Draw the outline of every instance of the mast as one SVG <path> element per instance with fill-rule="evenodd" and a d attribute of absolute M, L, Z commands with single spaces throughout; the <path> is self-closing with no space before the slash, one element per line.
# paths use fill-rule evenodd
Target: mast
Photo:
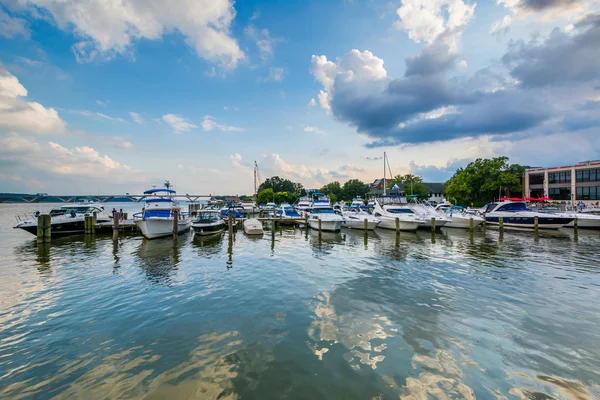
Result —
<path fill-rule="evenodd" d="M 386 152 L 384 152 L 384 170 L 383 187 L 383 194 L 385 197 L 386 193 Z"/>
<path fill-rule="evenodd" d="M 256 201 L 257 195 L 257 180 L 258 166 L 256 161 L 254 161 L 254 197 Z"/>

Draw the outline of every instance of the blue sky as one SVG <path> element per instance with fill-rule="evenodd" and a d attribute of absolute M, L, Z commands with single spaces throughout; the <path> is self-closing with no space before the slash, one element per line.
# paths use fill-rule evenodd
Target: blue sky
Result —
<path fill-rule="evenodd" d="M 68 193 L 104 193 L 137 192 L 169 178 L 182 193 L 240 194 L 252 192 L 252 162 L 257 160 L 263 177 L 279 175 L 315 188 L 334 180 L 361 179 L 368 182 L 383 175 L 381 157 L 386 150 L 394 173 L 416 173 L 431 181 L 445 181 L 457 168 L 476 158 L 508 155 L 512 161 L 528 165 L 568 164 L 600 157 L 600 8 L 594 0 L 505 0 L 477 2 L 467 0 L 343 1 L 190 1 L 114 0 L 96 1 L 0 0 L 0 191 Z"/>

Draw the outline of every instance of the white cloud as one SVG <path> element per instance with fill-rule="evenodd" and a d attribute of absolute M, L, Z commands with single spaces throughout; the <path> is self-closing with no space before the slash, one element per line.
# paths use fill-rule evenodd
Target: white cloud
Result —
<path fill-rule="evenodd" d="M 311 98 L 309 102 L 308 101 L 308 106 L 314 107 L 316 106 L 316 102 L 314 98 Z"/>
<path fill-rule="evenodd" d="M 303 130 L 306 132 L 308 132 L 322 135 L 326 135 L 326 132 L 314 126 L 305 126 Z"/>
<path fill-rule="evenodd" d="M 0 35 L 5 37 L 11 39 L 17 36 L 22 36 L 25 38 L 30 38 L 30 33 L 26 21 L 20 18 L 12 17 L 0 9 Z"/>
<path fill-rule="evenodd" d="M 284 68 L 276 67 L 271 67 L 270 66 L 268 75 L 261 81 L 266 82 L 277 82 L 282 80 L 284 76 L 285 71 Z"/>
<path fill-rule="evenodd" d="M 255 41 L 257 47 L 258 47 L 260 56 L 263 61 L 269 60 L 273 55 L 275 46 L 283 40 L 280 38 L 276 38 L 272 37 L 267 29 L 257 29 L 254 25 L 250 24 L 245 28 L 244 32 L 251 40 Z"/>
<path fill-rule="evenodd" d="M 142 118 L 140 114 L 134 112 L 130 112 L 129 114 L 134 121 L 135 122 L 138 124 L 143 125 L 144 123 L 144 119 Z"/>
<path fill-rule="evenodd" d="M 98 120 L 101 119 L 112 121 L 125 123 L 126 122 L 123 118 L 117 117 L 113 117 L 102 113 L 85 110 L 69 110 L 70 113 L 79 115 Z"/>
<path fill-rule="evenodd" d="M 120 136 L 99 136 L 97 137 L 105 143 L 117 148 L 124 149 L 129 149 L 133 147 L 133 144 L 124 138 Z"/>
<path fill-rule="evenodd" d="M 214 118 L 208 115 L 207 114 L 201 124 L 202 128 L 206 131 L 211 131 L 215 130 L 224 131 L 243 131 L 243 128 L 220 124 L 214 121 Z"/>
<path fill-rule="evenodd" d="M 167 114 L 162 117 L 163 121 L 171 126 L 171 128 L 177 133 L 182 132 L 186 132 L 199 127 L 191 122 L 190 122 L 181 115 L 171 114 Z"/>
<path fill-rule="evenodd" d="M 110 60 L 118 55 L 128 55 L 132 53 L 135 42 L 141 39 L 156 40 L 163 38 L 167 34 L 175 32 L 181 34 L 188 45 L 195 49 L 198 56 L 227 68 L 235 68 L 240 60 L 244 60 L 245 56 L 230 31 L 232 22 L 236 14 L 232 0 L 180 0 L 176 2 L 167 2 L 160 0 L 90 0 L 86 1 L 70 0 L 57 1 L 49 0 L 27 0 L 27 2 L 48 11 L 61 29 L 72 30 L 81 40 L 72 47 L 78 61 Z"/>
<path fill-rule="evenodd" d="M 111 102 L 107 100 L 107 101 L 96 100 L 96 104 L 100 106 L 101 107 L 106 108 L 107 106 L 107 105 Z"/>
<path fill-rule="evenodd" d="M 251 165 L 247 162 L 243 161 L 242 157 L 240 154 L 236 153 L 232 154 L 227 157 L 235 168 L 244 169 L 250 169 Z"/>
<path fill-rule="evenodd" d="M 21 97 L 27 96 L 27 91 L 15 76 L 0 67 L 0 129 L 11 131 L 24 131 L 42 134 L 47 133 L 60 133 L 64 132 L 66 124 L 59 116 L 57 111 L 52 108 L 46 108 L 39 103 L 22 101 Z"/>
<path fill-rule="evenodd" d="M 253 20 L 255 20 L 259 18 L 261 14 L 259 10 L 256 10 L 252 15 L 250 18 L 251 22 Z"/>

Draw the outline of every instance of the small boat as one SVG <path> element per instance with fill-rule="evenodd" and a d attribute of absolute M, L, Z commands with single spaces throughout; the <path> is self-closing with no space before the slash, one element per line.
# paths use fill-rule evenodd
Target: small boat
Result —
<path fill-rule="evenodd" d="M 451 228 L 462 228 L 467 229 L 471 228 L 471 218 L 473 221 L 473 227 L 476 227 L 482 224 L 484 220 L 482 217 L 472 214 L 467 213 L 464 208 L 459 206 L 455 206 L 447 202 L 443 202 L 445 203 L 441 203 L 435 207 L 435 211 L 451 220 L 445 224 L 444 227 Z"/>
<path fill-rule="evenodd" d="M 247 219 L 243 222 L 243 226 L 244 232 L 248 235 L 262 235 L 264 232 L 262 224 L 258 219 L 254 218 L 249 218 L 251 219 Z"/>
<path fill-rule="evenodd" d="M 96 213 L 96 223 L 111 222 L 113 217 L 105 211 L 104 207 L 97 203 L 76 203 L 62 206 L 59 209 L 51 210 L 49 214 L 51 219 L 51 235 L 68 235 L 82 233 L 85 231 L 84 222 L 86 216 L 90 216 Z M 24 217 L 18 217 L 19 223 L 13 228 L 21 229 L 32 234 L 37 235 L 37 218 L 40 214 L 39 211 L 34 214 L 28 215 Z"/>
<path fill-rule="evenodd" d="M 382 206 L 377 199 L 372 214 L 380 220 L 380 224 L 378 225 L 380 228 L 404 231 L 416 231 L 420 225 L 424 223 L 423 219 L 422 219 L 403 203 L 390 201 Z"/>
<path fill-rule="evenodd" d="M 350 207 L 341 207 L 335 212 L 342 216 L 343 220 L 342 227 L 350 229 L 354 229 L 365 230 L 365 220 L 367 221 L 367 225 L 366 230 L 373 230 L 380 224 L 380 220 L 376 217 L 367 213 L 358 206 Z"/>
<path fill-rule="evenodd" d="M 286 203 L 281 204 L 279 211 L 278 209 L 275 216 L 280 217 L 280 223 L 283 225 L 294 225 L 298 223 L 298 219 L 303 218 L 292 206 Z"/>
<path fill-rule="evenodd" d="M 227 225 L 221 216 L 219 210 L 203 210 L 199 212 L 199 213 L 197 218 L 192 222 L 191 226 L 195 234 L 200 235 L 210 235 L 219 233 L 223 231 Z"/>
<path fill-rule="evenodd" d="M 313 196 L 315 199 L 312 204 L 308 218 L 308 224 L 313 229 L 320 229 L 323 231 L 335 232 L 340 230 L 343 222 L 343 218 L 335 213 L 335 212 L 328 197 L 321 193 L 314 193 Z"/>
<path fill-rule="evenodd" d="M 228 218 L 229 212 L 230 210 L 233 218 L 242 218 L 247 217 L 245 216 L 243 207 L 239 205 L 230 205 L 228 206 L 222 207 L 220 211 L 223 218 Z"/>
<path fill-rule="evenodd" d="M 534 211 L 528 208 L 525 201 L 502 200 L 496 202 L 487 204 L 484 213 L 486 223 L 493 225 L 499 225 L 499 218 L 503 217 L 503 226 L 506 228 L 512 228 L 531 229 L 535 228 L 535 216 L 538 220 L 538 229 L 558 229 L 567 225 L 572 222 L 575 218 L 574 216 L 566 216 L 559 214 L 544 212 Z"/>
<path fill-rule="evenodd" d="M 175 191 L 171 189 L 163 188 L 156 188 L 145 191 L 144 194 L 148 196 L 145 202 L 145 206 L 141 213 L 133 214 L 134 221 L 146 239 L 152 239 L 172 235 L 174 230 L 174 222 L 175 212 L 179 212 L 177 223 L 177 232 L 180 233 L 187 231 L 191 225 L 191 220 L 188 213 L 182 213 L 178 202 L 174 199 Z"/>

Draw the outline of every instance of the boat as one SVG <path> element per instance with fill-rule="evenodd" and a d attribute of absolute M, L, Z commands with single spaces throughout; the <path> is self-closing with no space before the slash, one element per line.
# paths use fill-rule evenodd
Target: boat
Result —
<path fill-rule="evenodd" d="M 380 224 L 380 220 L 376 217 L 367 213 L 362 209 L 358 206 L 351 207 L 341 207 L 335 212 L 342 216 L 343 220 L 342 227 L 350 229 L 365 229 L 365 219 L 367 224 L 366 230 L 373 230 Z"/>
<path fill-rule="evenodd" d="M 473 220 L 473 227 L 477 227 L 483 223 L 484 219 L 480 216 L 468 213 L 466 211 L 463 207 L 453 205 L 447 202 L 444 202 L 437 205 L 434 210 L 447 218 L 451 220 L 444 225 L 446 228 L 463 228 L 467 229 L 471 228 L 471 220 Z"/>
<path fill-rule="evenodd" d="M 415 196 L 408 195 L 407 198 L 411 198 L 411 201 L 407 203 L 408 208 L 410 208 L 414 213 L 420 217 L 423 221 L 421 225 L 422 228 L 431 229 L 432 227 L 432 219 L 435 218 L 435 224 L 436 230 L 444 226 L 452 220 L 448 217 L 442 213 L 439 213 L 432 207 L 430 205 L 419 202 Z"/>
<path fill-rule="evenodd" d="M 248 235 L 262 235 L 264 232 L 262 225 L 262 224 L 258 219 L 254 218 L 249 218 L 251 219 L 247 219 L 243 222 L 243 226 L 244 232 Z"/>
<path fill-rule="evenodd" d="M 133 214 L 134 221 L 146 239 L 152 239 L 172 235 L 174 231 L 174 220 L 175 212 L 178 212 L 177 228 L 177 232 L 180 233 L 187 231 L 191 225 L 191 220 L 188 213 L 182 213 L 179 204 L 174 198 L 175 190 L 164 188 L 154 188 L 144 192 L 144 195 L 148 196 L 145 201 L 145 206 L 141 213 Z"/>
<path fill-rule="evenodd" d="M 274 217 L 277 210 L 277 207 L 275 203 L 273 202 L 268 202 L 262 209 L 262 216 L 265 217 Z"/>
<path fill-rule="evenodd" d="M 566 216 L 559 214 L 547 212 L 535 211 L 529 209 L 524 200 L 516 201 L 507 199 L 487 204 L 484 213 L 484 217 L 487 223 L 493 225 L 499 225 L 499 218 L 503 217 L 503 227 L 508 228 L 535 229 L 535 217 L 537 217 L 538 223 L 538 229 L 558 229 L 565 226 L 574 221 L 575 216 Z"/>
<path fill-rule="evenodd" d="M 229 205 L 220 209 L 221 215 L 224 218 L 228 218 L 229 214 L 230 210 L 233 218 L 242 218 L 247 217 L 245 216 L 243 207 L 239 205 Z"/>
<path fill-rule="evenodd" d="M 373 215 L 380 220 L 379 228 L 405 231 L 416 231 L 424 221 L 408 207 L 400 201 L 388 201 L 387 204 L 380 204 L 380 200 L 374 200 L 375 203 L 373 211 Z"/>
<path fill-rule="evenodd" d="M 361 207 L 365 206 L 364 200 L 362 197 L 358 196 L 357 196 L 352 199 L 352 200 L 350 207 Z"/>
<path fill-rule="evenodd" d="M 583 229 L 600 229 L 600 215 L 592 213 L 578 212 L 570 211 L 572 212 L 565 212 L 561 211 L 558 207 L 554 206 L 546 206 L 541 208 L 540 212 L 548 212 L 559 215 L 569 217 L 573 217 L 574 219 L 564 227 L 571 228 L 575 228 L 575 219 L 577 220 L 577 227 Z"/>
<path fill-rule="evenodd" d="M 221 215 L 219 210 L 201 210 L 198 215 L 196 219 L 192 222 L 191 226 L 195 234 L 204 236 L 209 235 L 216 234 L 221 232 L 226 228 L 226 224 Z"/>
<path fill-rule="evenodd" d="M 307 220 L 309 225 L 312 229 L 320 229 L 323 231 L 335 232 L 340 230 L 343 222 L 343 218 L 335 213 L 335 212 L 328 197 L 321 193 L 314 193 L 313 196 L 314 199 L 310 209 Z"/>
<path fill-rule="evenodd" d="M 299 219 L 303 218 L 291 205 L 286 203 L 282 203 L 279 209 L 276 213 L 276 216 L 280 218 L 279 224 L 283 225 L 293 225 L 297 224 Z"/>
<path fill-rule="evenodd" d="M 260 212 L 260 208 L 257 206 L 255 202 L 251 201 L 245 201 L 240 203 L 240 204 L 237 208 L 241 214 L 243 214 L 246 216 L 252 216 L 256 215 Z"/>
<path fill-rule="evenodd" d="M 300 213 L 307 213 L 309 212 L 313 202 L 311 198 L 309 197 L 300 197 L 296 205 L 296 210 Z"/>
<path fill-rule="evenodd" d="M 83 233 L 85 232 L 84 225 L 85 216 L 92 216 L 96 212 L 96 223 L 111 222 L 113 217 L 107 213 L 102 205 L 98 203 L 85 203 L 75 203 L 62 206 L 58 209 L 51 210 L 49 214 L 51 221 L 51 235 L 69 235 Z M 39 210 L 36 214 L 27 215 L 23 217 L 17 217 L 18 223 L 14 228 L 21 229 L 34 235 L 37 235 L 37 218 L 40 214 Z"/>

